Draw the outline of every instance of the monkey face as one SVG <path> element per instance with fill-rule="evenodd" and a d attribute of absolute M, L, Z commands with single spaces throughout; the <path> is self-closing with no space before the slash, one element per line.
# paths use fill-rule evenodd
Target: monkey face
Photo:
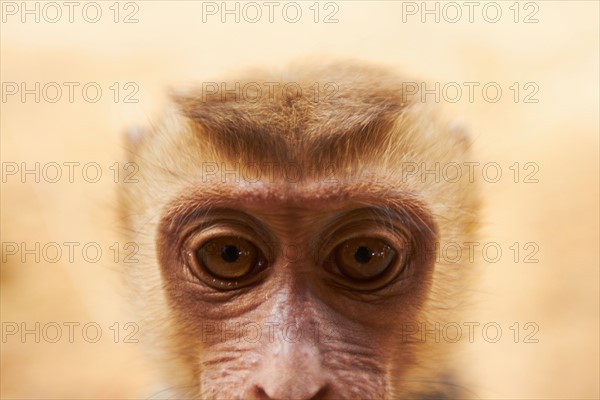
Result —
<path fill-rule="evenodd" d="M 425 251 L 434 241 L 436 228 L 428 215 L 408 198 L 389 198 L 381 205 L 375 192 L 350 198 L 355 191 L 347 184 L 341 190 L 324 187 L 307 188 L 302 185 L 282 191 L 282 181 L 268 187 L 236 189 L 220 187 L 225 193 L 217 195 L 218 206 L 213 206 L 201 188 L 178 199 L 167 209 L 184 211 L 167 215 L 160 225 L 158 253 L 167 296 L 176 315 L 176 322 L 195 358 L 199 386 L 205 396 L 213 398 L 326 398 L 385 397 L 388 369 L 395 356 L 410 360 L 410 346 L 401 346 L 402 337 L 389 337 L 389 331 L 400 332 L 402 326 L 415 319 L 428 288 L 433 267 L 432 253 Z M 206 204 L 191 210 L 181 204 Z M 429 225 L 414 225 L 416 219 Z M 392 347 L 398 352 L 385 351 Z"/>
<path fill-rule="evenodd" d="M 402 169 L 406 165 L 430 166 L 464 158 L 468 144 L 463 136 L 454 134 L 427 106 L 406 100 L 402 93 L 402 81 L 380 69 L 335 67 L 303 71 L 296 80 L 300 92 L 279 91 L 256 102 L 240 102 L 225 96 L 206 98 L 203 93 L 176 97 L 171 113 L 135 146 L 133 162 L 139 163 L 140 183 L 122 190 L 123 218 L 147 258 L 143 266 L 127 273 L 150 340 L 161 355 L 171 391 L 177 396 L 224 399 L 392 398 L 426 396 L 446 388 L 440 378 L 445 370 L 444 351 L 437 343 L 423 342 L 413 329 L 424 321 L 440 322 L 451 317 L 452 302 L 459 297 L 464 269 L 460 263 L 449 267 L 436 261 L 435 243 L 452 238 L 466 242 L 474 232 L 478 200 L 466 178 L 450 182 L 424 179 L 422 172 Z M 336 83 L 337 95 L 314 102 L 313 82 Z"/>

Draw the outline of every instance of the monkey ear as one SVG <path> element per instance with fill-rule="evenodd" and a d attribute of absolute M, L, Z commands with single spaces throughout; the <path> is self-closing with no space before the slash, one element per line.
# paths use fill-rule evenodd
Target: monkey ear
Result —
<path fill-rule="evenodd" d="M 138 146 L 147 135 L 146 129 L 138 126 L 128 128 L 125 132 L 125 138 L 127 146 Z"/>
<path fill-rule="evenodd" d="M 456 119 L 451 121 L 448 126 L 448 130 L 452 136 L 456 138 L 460 144 L 467 148 L 468 148 L 472 145 L 473 141 L 472 135 L 470 130 L 466 122 L 462 119 Z"/>
<path fill-rule="evenodd" d="M 138 150 L 145 139 L 149 134 L 148 130 L 139 126 L 134 126 L 126 129 L 123 133 L 123 145 L 126 150 L 127 154 L 127 161 L 129 162 L 134 161 L 136 155 Z"/>

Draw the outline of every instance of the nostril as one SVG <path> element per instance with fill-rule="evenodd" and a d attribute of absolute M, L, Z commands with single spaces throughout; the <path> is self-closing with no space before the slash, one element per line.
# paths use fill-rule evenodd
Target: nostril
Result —
<path fill-rule="evenodd" d="M 254 392 L 254 396 L 253 398 L 257 400 L 272 400 L 267 394 L 262 387 L 255 387 Z"/>
<path fill-rule="evenodd" d="M 289 400 L 322 400 L 326 398 L 328 390 L 329 389 L 325 386 L 319 389 L 317 393 L 310 397 L 295 399 L 291 399 L 274 397 L 270 397 L 264 389 L 259 386 L 257 386 L 254 388 L 252 400 L 285 400 L 283 399 Z"/>
<path fill-rule="evenodd" d="M 327 386 L 325 386 L 321 388 L 310 400 L 322 400 L 326 398 L 328 390 Z"/>

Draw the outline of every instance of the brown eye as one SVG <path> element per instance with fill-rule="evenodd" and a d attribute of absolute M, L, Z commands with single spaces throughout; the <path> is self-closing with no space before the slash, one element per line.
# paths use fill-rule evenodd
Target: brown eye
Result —
<path fill-rule="evenodd" d="M 385 241 L 375 238 L 356 238 L 345 241 L 335 249 L 335 259 L 338 269 L 349 278 L 357 280 L 367 280 L 375 278 L 384 273 L 391 265 L 394 260 L 396 253 Z"/>
<path fill-rule="evenodd" d="M 222 279 L 235 279 L 243 277 L 252 272 L 254 268 L 262 262 L 261 254 L 257 247 L 245 239 L 234 236 L 226 236 L 212 239 L 203 244 L 196 252 L 199 263 L 210 273 L 215 276 Z"/>

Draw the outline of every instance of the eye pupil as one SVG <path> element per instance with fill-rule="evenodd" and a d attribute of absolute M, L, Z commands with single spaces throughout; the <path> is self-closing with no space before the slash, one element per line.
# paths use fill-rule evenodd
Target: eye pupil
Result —
<path fill-rule="evenodd" d="M 224 280 L 236 280 L 248 277 L 254 272 L 258 271 L 265 265 L 264 260 L 264 256 L 256 246 L 251 242 L 239 236 L 218 236 L 207 241 L 196 250 L 196 262 L 200 272 L 204 271 L 210 274 L 214 277 Z"/>
<path fill-rule="evenodd" d="M 240 256 L 241 252 L 240 251 L 236 246 L 230 245 L 225 245 L 221 250 L 221 257 L 225 262 L 230 263 L 237 261 Z"/>
<path fill-rule="evenodd" d="M 396 252 L 385 240 L 374 237 L 357 237 L 346 240 L 336 247 L 332 259 L 341 275 L 352 280 L 359 281 L 365 281 L 374 280 L 383 275 L 389 269 L 395 265 Z"/>
<path fill-rule="evenodd" d="M 355 259 L 358 263 L 363 264 L 367 264 L 371 259 L 373 255 L 372 251 L 367 247 L 365 246 L 359 246 L 356 250 L 354 256 Z"/>

